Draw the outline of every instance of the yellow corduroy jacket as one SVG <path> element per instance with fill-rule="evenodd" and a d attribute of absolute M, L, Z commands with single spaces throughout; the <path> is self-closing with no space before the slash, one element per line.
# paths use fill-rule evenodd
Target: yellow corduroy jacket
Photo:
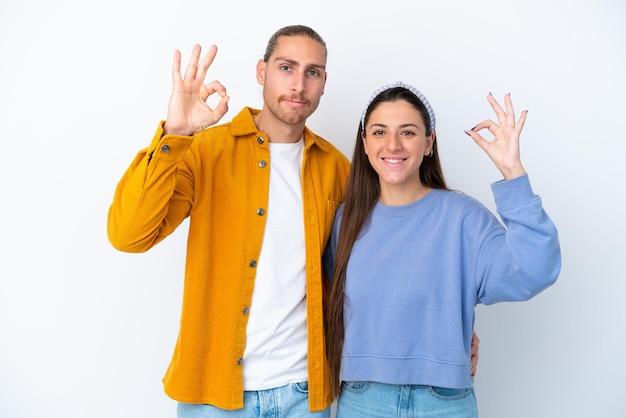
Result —
<path fill-rule="evenodd" d="M 165 391 L 173 400 L 189 403 L 206 403 L 225 409 L 243 408 L 243 386 L 242 359 L 246 342 L 246 328 L 255 277 L 255 265 L 260 253 L 265 224 L 264 211 L 268 204 L 270 159 L 267 135 L 258 131 L 252 116 L 260 111 L 245 107 L 231 122 L 209 128 L 190 137 L 164 135 L 161 123 L 150 146 L 138 154 L 118 184 L 108 217 L 108 238 L 115 248 L 129 252 L 145 252 L 167 236 L 186 218 L 190 216 L 180 330 L 172 360 L 163 380 Z M 308 345 L 309 405 L 311 411 L 324 409 L 332 403 L 326 361 L 323 322 L 324 273 L 321 258 L 330 233 L 336 209 L 343 198 L 349 169 L 348 159 L 331 144 L 305 128 L 305 146 L 301 173 L 306 249 L 306 278 Z"/>

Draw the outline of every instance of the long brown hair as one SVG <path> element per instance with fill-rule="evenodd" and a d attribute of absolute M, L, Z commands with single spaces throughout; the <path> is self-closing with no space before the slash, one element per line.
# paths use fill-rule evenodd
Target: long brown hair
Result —
<path fill-rule="evenodd" d="M 379 177 L 371 165 L 365 152 L 362 136 L 372 111 L 383 102 L 393 102 L 403 100 L 409 103 L 421 114 L 428 136 L 432 131 L 427 109 L 414 93 L 403 87 L 392 87 L 382 92 L 373 99 L 366 110 L 363 126 L 359 123 L 345 198 L 334 263 L 331 288 L 325 309 L 326 333 L 326 346 L 331 382 L 331 390 L 334 396 L 338 396 L 341 391 L 340 371 L 345 331 L 344 324 L 344 309 L 346 270 L 353 246 L 363 227 L 369 220 L 380 193 Z M 440 163 L 435 135 L 432 156 L 424 158 L 419 172 L 422 185 L 436 189 L 447 189 Z"/>

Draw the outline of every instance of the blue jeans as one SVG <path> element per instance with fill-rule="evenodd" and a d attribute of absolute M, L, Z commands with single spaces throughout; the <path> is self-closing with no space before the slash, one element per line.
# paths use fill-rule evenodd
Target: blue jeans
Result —
<path fill-rule="evenodd" d="M 244 391 L 244 408 L 237 410 L 224 410 L 210 405 L 179 403 L 177 409 L 177 418 L 184 418 L 308 418 L 330 418 L 330 407 L 321 412 L 309 412 L 308 399 L 308 382 L 293 383 L 277 388 L 258 391 Z"/>
<path fill-rule="evenodd" d="M 452 389 L 421 385 L 394 385 L 371 382 L 343 382 L 342 391 L 337 404 L 337 418 L 375 417 L 386 418 L 412 418 L 416 417 L 441 418 L 474 418 L 478 416 L 476 401 L 473 388 L 459 389 Z"/>

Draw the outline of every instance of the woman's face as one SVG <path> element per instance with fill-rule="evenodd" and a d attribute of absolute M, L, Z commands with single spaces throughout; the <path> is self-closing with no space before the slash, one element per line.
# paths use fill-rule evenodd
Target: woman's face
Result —
<path fill-rule="evenodd" d="M 385 202 L 385 197 L 390 193 L 399 194 L 409 198 L 412 194 L 418 197 L 423 193 L 424 187 L 420 181 L 419 171 L 423 158 L 430 153 L 433 145 L 434 133 L 426 136 L 426 126 L 420 112 L 404 99 L 392 102 L 384 102 L 380 104 L 371 112 L 362 138 L 365 151 L 372 166 L 378 174 L 381 188 L 381 201 Z"/>

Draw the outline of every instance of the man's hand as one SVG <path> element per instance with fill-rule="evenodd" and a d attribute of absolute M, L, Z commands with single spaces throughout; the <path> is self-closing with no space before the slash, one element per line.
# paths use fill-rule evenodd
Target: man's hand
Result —
<path fill-rule="evenodd" d="M 172 72 L 173 88 L 168 107 L 167 119 L 164 125 L 164 134 L 188 136 L 204 129 L 218 122 L 228 110 L 228 97 L 225 87 L 217 81 L 204 84 L 205 76 L 217 53 L 216 45 L 211 45 L 205 57 L 199 62 L 201 47 L 196 44 L 193 48 L 191 57 L 183 78 L 180 71 L 181 63 L 181 54 L 179 50 L 174 51 Z M 221 98 L 215 108 L 211 108 L 206 102 L 209 96 L 216 92 Z"/>
<path fill-rule="evenodd" d="M 479 344 L 480 340 L 475 332 L 473 332 L 471 344 L 471 376 L 475 376 L 477 367 L 479 351 Z"/>

